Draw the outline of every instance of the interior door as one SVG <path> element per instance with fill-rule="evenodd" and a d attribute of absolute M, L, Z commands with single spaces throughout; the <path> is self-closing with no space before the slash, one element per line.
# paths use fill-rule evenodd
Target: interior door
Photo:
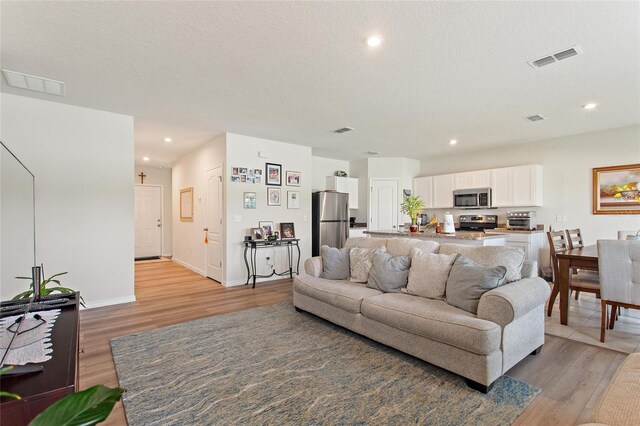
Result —
<path fill-rule="evenodd" d="M 207 171 L 207 181 L 206 186 L 207 190 L 205 224 L 205 231 L 207 236 L 206 257 L 206 275 L 211 278 L 222 283 L 223 271 L 223 245 L 224 237 L 223 198 L 223 185 L 222 166 L 218 166 Z"/>
<path fill-rule="evenodd" d="M 160 257 L 162 253 L 162 191 L 161 186 L 135 185 L 134 189 L 135 203 L 135 258 Z"/>
<path fill-rule="evenodd" d="M 371 179 L 371 185 L 370 212 L 369 230 L 397 230 L 399 209 L 398 192 L 398 188 L 399 184 L 397 179 Z"/>

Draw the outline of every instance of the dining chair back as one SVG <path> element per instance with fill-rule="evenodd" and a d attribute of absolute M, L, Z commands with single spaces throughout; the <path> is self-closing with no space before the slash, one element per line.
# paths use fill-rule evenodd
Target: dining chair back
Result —
<path fill-rule="evenodd" d="M 547 315 L 551 317 L 552 308 L 559 291 L 559 266 L 557 254 L 568 250 L 568 245 L 566 235 L 564 230 L 560 230 L 558 231 L 547 231 L 547 237 L 550 250 L 554 285 L 550 297 L 547 309 Z"/>
<path fill-rule="evenodd" d="M 574 229 L 570 229 L 566 231 L 566 236 L 567 242 L 569 249 L 580 248 L 584 246 L 584 245 L 580 228 L 576 228 Z"/>
<path fill-rule="evenodd" d="M 632 239 L 630 240 L 637 239 L 634 237 L 636 237 L 640 238 L 640 230 L 619 230 L 617 233 L 617 239 L 619 240 L 623 240 Z M 635 238 L 628 238 L 629 236 L 633 237 Z"/>
<path fill-rule="evenodd" d="M 620 240 L 598 240 L 598 264 L 600 276 L 601 296 L 601 328 L 600 341 L 605 342 L 605 330 L 609 325 L 608 306 L 640 309 L 640 241 Z"/>

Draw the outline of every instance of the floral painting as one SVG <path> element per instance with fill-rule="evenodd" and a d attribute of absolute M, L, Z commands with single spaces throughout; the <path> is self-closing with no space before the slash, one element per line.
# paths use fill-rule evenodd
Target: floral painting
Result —
<path fill-rule="evenodd" d="M 593 170 L 593 214 L 640 214 L 640 164 L 595 168 Z"/>

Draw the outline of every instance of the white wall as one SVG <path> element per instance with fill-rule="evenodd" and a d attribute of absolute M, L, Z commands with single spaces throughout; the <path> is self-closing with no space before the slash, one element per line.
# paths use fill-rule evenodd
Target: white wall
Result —
<path fill-rule="evenodd" d="M 5 144 L 29 167 L 36 177 L 36 207 L 37 263 L 44 263 L 46 275 L 68 271 L 61 284 L 80 291 L 89 307 L 134 301 L 134 203 L 131 179 L 134 170 L 133 147 L 133 117 L 2 93 L 0 136 Z M 2 281 L 2 300 L 20 291 L 26 284 Z"/>
<path fill-rule="evenodd" d="M 232 134 L 227 134 L 226 179 L 226 236 L 225 286 L 244 284 L 247 276 L 243 258 L 243 238 L 250 233 L 250 228 L 258 226 L 258 221 L 273 221 L 276 230 L 281 222 L 294 222 L 296 237 L 300 239 L 301 258 L 300 267 L 303 268 L 303 261 L 311 256 L 311 191 L 313 178 L 311 148 L 264 139 Z M 267 187 L 263 179 L 262 184 L 231 183 L 229 177 L 232 167 L 260 168 L 264 171 L 266 162 L 282 164 L 281 206 L 267 206 L 266 199 Z M 286 256 L 286 248 L 258 250 L 258 274 L 270 273 L 270 269 L 267 265 L 266 256 L 275 258 L 277 272 L 284 271 Z M 301 172 L 301 187 L 286 186 L 285 175 L 286 170 Z M 287 191 L 300 191 L 300 209 L 287 209 Z M 243 192 L 256 192 L 257 200 L 257 209 L 243 209 Z M 258 151 L 265 151 L 269 153 L 269 158 L 258 158 Z M 269 279 L 280 279 L 284 277 L 275 276 Z"/>
<path fill-rule="evenodd" d="M 334 176 L 336 171 L 345 171 L 350 177 L 349 166 L 349 162 L 344 160 L 340 160 L 328 158 L 312 156 L 312 184 L 311 186 L 312 192 L 325 190 L 327 189 L 326 182 L 326 176 Z"/>
<path fill-rule="evenodd" d="M 171 256 L 172 244 L 172 170 L 168 168 L 164 168 L 160 169 L 156 167 L 151 167 L 136 165 L 134 175 L 134 183 L 139 185 L 141 181 L 139 175 L 142 171 L 145 175 L 144 182 L 145 185 L 158 185 L 162 187 L 163 199 L 162 214 L 163 212 L 162 253 L 163 256 Z"/>
<path fill-rule="evenodd" d="M 189 153 L 176 162 L 172 169 L 172 259 L 178 263 L 203 275 L 205 274 L 205 258 L 204 231 L 206 200 L 206 169 L 224 164 L 226 152 L 226 135 L 222 134 L 195 150 Z M 180 216 L 180 190 L 189 187 L 193 187 L 193 196 L 194 202 L 193 221 L 181 221 Z"/>
<path fill-rule="evenodd" d="M 550 224 L 555 229 L 581 228 L 586 244 L 593 244 L 598 239 L 616 238 L 617 230 L 628 230 L 640 228 L 640 215 L 592 215 L 592 168 L 607 166 L 640 163 L 640 125 L 621 128 L 566 137 L 514 146 L 489 149 L 477 152 L 433 158 L 422 162 L 420 175 L 424 176 L 528 164 L 541 164 L 543 168 L 543 207 L 531 208 L 537 212 L 538 223 L 545 224 L 546 230 Z M 477 213 L 498 214 L 500 222 L 505 222 L 506 209 L 496 209 Z M 556 222 L 556 215 L 566 216 L 566 222 Z M 442 219 L 443 210 L 428 210 L 429 214 L 437 213 Z M 456 217 L 460 214 L 464 214 L 462 210 L 454 211 Z M 519 208 L 516 210 L 527 210 L 530 208 Z"/>

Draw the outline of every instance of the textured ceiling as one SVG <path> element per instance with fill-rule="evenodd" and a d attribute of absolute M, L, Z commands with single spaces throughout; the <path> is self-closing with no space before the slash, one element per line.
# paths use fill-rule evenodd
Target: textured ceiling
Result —
<path fill-rule="evenodd" d="M 316 155 L 346 159 L 363 158 L 365 151 L 379 151 L 382 156 L 426 157 L 594 131 L 640 123 L 640 2 L 629 2 L 247 2 L 1 2 L 1 67 L 66 82 L 67 96 L 63 98 L 10 88 L 2 78 L 1 91 L 131 115 L 135 118 L 136 163 L 146 154 L 152 158 L 151 164 L 168 166 L 182 155 L 220 133 L 229 132 L 312 146 Z M 532 69 L 526 62 L 577 44 L 584 54 L 540 69 Z M 364 39 L 375 32 L 384 38 L 380 48 L 370 49 Z M 532 124 L 523 118 L 536 112 L 549 119 Z M 589 113 L 579 107 L 592 100 L 600 106 Z M 339 136 L 331 131 L 346 125 L 356 130 Z M 461 141 L 453 148 L 446 142 L 453 137 Z M 169 145 L 162 141 L 168 134 L 175 140 Z"/>

